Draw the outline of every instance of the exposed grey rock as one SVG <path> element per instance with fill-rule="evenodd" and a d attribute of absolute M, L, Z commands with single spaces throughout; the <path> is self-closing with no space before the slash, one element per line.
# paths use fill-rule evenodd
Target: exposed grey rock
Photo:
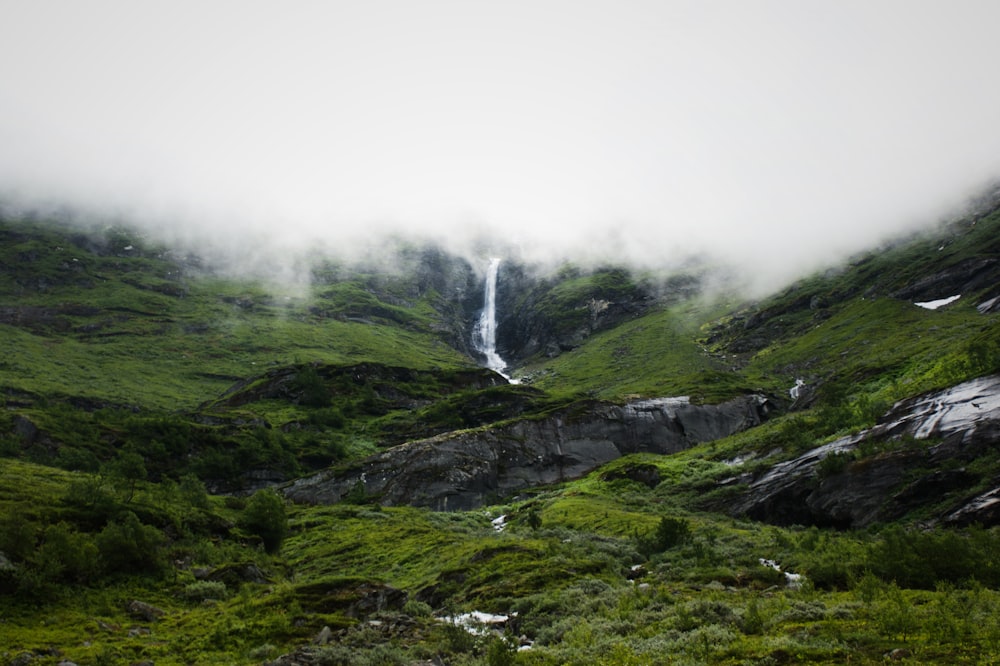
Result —
<path fill-rule="evenodd" d="M 660 483 L 661 479 L 659 468 L 655 465 L 650 463 L 644 464 L 632 464 L 619 469 L 603 473 L 601 477 L 603 481 L 612 481 L 620 479 L 627 479 L 645 485 L 650 488 L 654 488 Z"/>
<path fill-rule="evenodd" d="M 918 301 L 927 301 L 958 294 L 967 293 L 994 286 L 1000 265 L 996 257 L 977 257 L 968 259 L 937 273 L 926 277 L 897 291 L 893 296 L 904 299 Z"/>
<path fill-rule="evenodd" d="M 127 604 L 126 609 L 129 614 L 138 619 L 148 622 L 153 622 L 166 614 L 163 610 L 144 602 L 136 600 L 132 600 Z"/>
<path fill-rule="evenodd" d="M 1 550 L 0 552 L 0 572 L 9 571 L 13 571 L 17 568 Z"/>
<path fill-rule="evenodd" d="M 325 471 L 289 484 L 282 490 L 291 500 L 308 503 L 334 503 L 359 490 L 386 505 L 408 504 L 442 510 L 465 510 L 478 507 L 490 500 L 511 495 L 523 489 L 578 478 L 608 462 L 631 452 L 675 453 L 701 442 L 722 438 L 760 423 L 767 415 L 770 405 L 762 395 L 741 397 L 718 405 L 695 405 L 680 397 L 634 402 L 622 406 L 596 402 L 583 409 L 568 409 L 542 419 L 525 419 L 490 428 L 457 432 L 401 445 L 367 458 L 346 471 Z"/>
<path fill-rule="evenodd" d="M 329 626 L 325 625 L 315 638 L 313 642 L 316 645 L 324 645 L 328 644 L 332 636 L 332 632 Z"/>
<path fill-rule="evenodd" d="M 968 462 L 989 451 L 1000 438 L 1000 376 L 988 376 L 897 403 L 875 427 L 816 448 L 792 460 L 777 464 L 750 483 L 747 491 L 731 508 L 731 513 L 779 524 L 811 524 L 855 527 L 897 518 L 918 505 L 956 495 L 957 505 L 943 518 L 947 522 L 962 524 L 977 522 L 989 525 L 1000 523 L 1000 487 L 974 497 L 960 497 L 979 479 L 964 468 L 938 469 L 910 481 L 914 468 L 939 467 L 947 461 Z M 844 464 L 844 468 L 820 478 L 817 468 L 825 456 L 851 452 L 864 442 L 893 442 L 910 438 L 914 440 L 941 439 L 940 443 L 929 447 L 897 445 L 895 450 Z"/>
<path fill-rule="evenodd" d="M 13 418 L 14 433 L 24 442 L 30 444 L 34 442 L 37 437 L 39 432 L 37 426 L 27 417 L 19 414 Z"/>
<path fill-rule="evenodd" d="M 405 591 L 386 584 L 369 581 L 338 580 L 340 581 L 325 581 L 297 586 L 296 597 L 303 607 L 311 612 L 326 613 L 341 613 L 351 618 L 363 619 L 375 614 L 388 611 L 397 612 L 401 611 L 409 599 L 409 594 Z"/>
<path fill-rule="evenodd" d="M 1000 295 L 994 296 L 983 301 L 976 306 L 978 311 L 982 314 L 988 314 L 1000 312 Z"/>
<path fill-rule="evenodd" d="M 983 525 L 993 525 L 1000 524 L 1000 485 L 986 492 L 979 495 L 947 514 L 944 519 L 946 523 L 965 526 L 975 523 Z"/>
<path fill-rule="evenodd" d="M 236 589 L 244 582 L 261 584 L 269 581 L 266 575 L 256 564 L 250 562 L 242 563 L 228 563 L 213 570 L 203 578 L 207 581 L 222 582 L 228 587 Z"/>

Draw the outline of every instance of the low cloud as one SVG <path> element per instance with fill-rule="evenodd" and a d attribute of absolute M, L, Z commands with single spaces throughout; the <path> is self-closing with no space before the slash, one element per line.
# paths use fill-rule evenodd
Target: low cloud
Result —
<path fill-rule="evenodd" d="M 622 261 L 661 267 L 695 254 L 738 267 L 756 289 L 771 288 L 816 268 L 829 266 L 892 235 L 934 224 L 1000 175 L 1000 88 L 992 84 L 1000 46 L 992 33 L 1000 17 L 997 2 L 965 0 L 951 3 L 729 1 L 472 3 L 451 1 L 344 3 L 142 3 L 100 0 L 85 5 L 13 2 L 0 7 L 0 81 L 0 191 L 6 201 L 26 206 L 67 205 L 95 216 L 131 220 L 164 237 L 206 247 L 227 248 L 234 265 L 274 266 L 295 275 L 289 259 L 319 243 L 335 252 L 366 252 L 388 234 L 435 240 L 472 254 L 512 248 L 530 260 Z"/>

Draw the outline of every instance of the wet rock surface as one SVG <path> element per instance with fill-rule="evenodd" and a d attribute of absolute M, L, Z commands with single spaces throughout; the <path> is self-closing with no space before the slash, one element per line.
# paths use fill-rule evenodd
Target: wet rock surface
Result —
<path fill-rule="evenodd" d="M 639 401 L 621 406 L 596 402 L 567 409 L 542 419 L 525 419 L 494 427 L 454 433 L 403 444 L 366 459 L 349 469 L 326 471 L 294 482 L 282 488 L 285 495 L 296 502 L 330 504 L 360 494 L 386 505 L 408 504 L 442 510 L 468 510 L 528 488 L 577 478 L 624 454 L 641 452 L 674 453 L 699 443 L 721 438 L 758 424 L 766 418 L 771 405 L 762 395 L 745 396 L 717 405 L 695 405 L 682 398 Z"/>
<path fill-rule="evenodd" d="M 729 508 L 731 513 L 782 525 L 796 524 L 859 528 L 876 522 L 896 519 L 915 507 L 951 499 L 953 505 L 939 518 L 942 522 L 960 524 L 981 523 L 985 525 L 1000 524 L 1000 481 L 987 493 L 972 490 L 982 479 L 965 469 L 964 464 L 992 451 L 1000 444 L 1000 376 L 988 376 L 897 403 L 872 429 L 820 446 L 794 459 L 777 464 L 750 482 L 746 492 Z M 855 453 L 862 445 L 880 443 L 882 452 L 861 458 Z M 819 464 L 830 455 L 844 455 L 843 466 Z M 926 440 L 938 441 L 928 447 Z"/>

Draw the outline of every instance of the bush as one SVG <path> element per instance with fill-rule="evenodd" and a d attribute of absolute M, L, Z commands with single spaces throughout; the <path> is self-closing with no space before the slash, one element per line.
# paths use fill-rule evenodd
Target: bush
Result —
<path fill-rule="evenodd" d="M 193 474 L 187 474 L 180 477 L 179 488 L 180 494 L 184 501 L 191 506 L 197 508 L 205 509 L 209 508 L 208 494 L 204 483 Z"/>
<path fill-rule="evenodd" d="M 261 538 L 266 551 L 273 554 L 279 550 L 288 530 L 287 517 L 283 499 L 274 491 L 270 489 L 265 489 L 254 494 L 248 502 L 239 521 L 239 527 Z"/>
<path fill-rule="evenodd" d="M 228 596 L 228 590 L 226 584 L 221 581 L 196 581 L 185 586 L 182 595 L 184 598 L 192 601 L 203 601 L 208 599 L 223 600 Z"/>
<path fill-rule="evenodd" d="M 653 554 L 660 553 L 689 541 L 691 536 L 690 524 L 687 520 L 679 518 L 662 517 L 655 531 L 638 539 L 638 550 L 647 557 Z"/>
<path fill-rule="evenodd" d="M 0 517 L 0 551 L 14 560 L 26 560 L 35 549 L 40 526 L 33 522 L 27 520 L 22 513 L 16 512 L 8 516 Z"/>
<path fill-rule="evenodd" d="M 46 572 L 51 579 L 71 582 L 84 583 L 89 581 L 98 570 L 98 550 L 91 537 L 73 530 L 64 522 L 49 527 L 45 530 L 41 545 L 31 559 L 33 564 L 39 569 Z"/>
<path fill-rule="evenodd" d="M 293 389 L 299 394 L 301 404 L 311 407 L 323 408 L 330 405 L 332 395 L 314 366 L 306 364 L 296 375 L 292 383 Z"/>
<path fill-rule="evenodd" d="M 146 480 L 148 474 L 143 457 L 135 451 L 129 450 L 123 450 L 106 466 L 106 474 L 112 484 L 121 492 L 123 500 L 126 504 L 131 502 L 134 497 L 138 483 Z"/>
<path fill-rule="evenodd" d="M 109 523 L 97 536 L 97 545 L 103 567 L 107 573 L 159 573 L 166 569 L 166 560 L 163 544 L 163 535 L 154 527 L 143 525 L 134 513 L 128 511 L 121 521 Z"/>

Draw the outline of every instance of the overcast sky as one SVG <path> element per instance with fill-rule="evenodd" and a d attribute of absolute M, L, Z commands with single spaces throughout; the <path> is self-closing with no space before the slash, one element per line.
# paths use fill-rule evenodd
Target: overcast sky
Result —
<path fill-rule="evenodd" d="M 8 199 L 59 202 L 124 213 L 144 223 L 224 236 L 265 228 L 295 239 L 320 235 L 337 242 L 391 228 L 463 237 L 471 230 L 491 232 L 537 252 L 594 252 L 654 263 L 708 247 L 723 258 L 750 261 L 760 279 L 783 280 L 876 242 L 887 234 L 931 222 L 1000 173 L 999 1 L 993 0 L 690 0 L 491 0 L 224 1 L 0 0 L 0 189 Z"/>

